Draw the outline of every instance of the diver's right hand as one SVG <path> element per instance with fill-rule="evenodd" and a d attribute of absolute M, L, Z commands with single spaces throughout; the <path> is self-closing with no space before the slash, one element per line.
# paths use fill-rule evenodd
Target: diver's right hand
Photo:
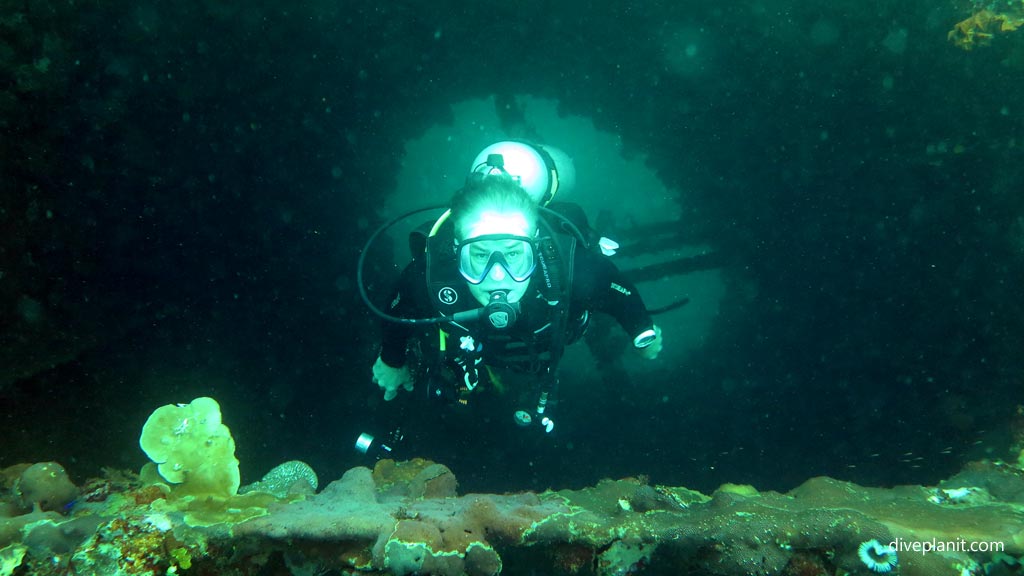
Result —
<path fill-rule="evenodd" d="M 379 356 L 372 368 L 373 376 L 373 382 L 377 384 L 384 392 L 384 401 L 392 401 L 397 395 L 399 388 L 403 388 L 407 391 L 413 391 L 413 378 L 407 366 L 396 367 L 391 367 L 384 363 Z"/>

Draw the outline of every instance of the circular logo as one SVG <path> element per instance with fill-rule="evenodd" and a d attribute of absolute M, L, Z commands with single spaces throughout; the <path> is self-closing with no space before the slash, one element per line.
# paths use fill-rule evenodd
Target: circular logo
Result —
<path fill-rule="evenodd" d="M 506 312 L 498 311 L 499 312 L 494 312 L 489 315 L 488 318 L 491 323 L 495 328 L 502 329 L 508 327 L 510 315 Z"/>
<path fill-rule="evenodd" d="M 458 292 L 453 288 L 447 286 L 440 289 L 438 293 L 438 300 L 442 303 L 447 305 L 451 305 L 457 302 L 458 298 Z"/>

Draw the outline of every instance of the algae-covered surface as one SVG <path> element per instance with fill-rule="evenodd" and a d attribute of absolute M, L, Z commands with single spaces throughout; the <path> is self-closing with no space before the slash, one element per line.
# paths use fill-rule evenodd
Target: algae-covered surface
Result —
<path fill-rule="evenodd" d="M 181 502 L 132 475 L 113 473 L 84 485 L 81 500 L 67 511 L 32 511 L 0 519 L 0 574 L 304 574 L 308 573 L 488 575 L 533 573 L 614 575 L 637 574 L 871 574 L 857 551 L 864 542 L 926 543 L 936 548 L 926 553 L 898 550 L 898 573 L 914 576 L 973 574 L 1011 568 L 1024 553 L 1024 474 L 1012 466 L 978 462 L 940 487 L 906 486 L 875 489 L 820 476 L 786 493 L 760 492 L 751 487 L 724 485 L 709 496 L 681 487 L 651 485 L 641 478 L 607 480 L 583 489 L 505 494 L 457 494 L 455 475 L 441 464 L 419 459 L 405 462 L 379 461 L 373 469 L 357 466 L 316 494 L 263 495 L 250 504 L 264 509 L 260 515 L 230 515 L 232 503 L 207 502 L 208 507 L 228 506 L 220 522 L 193 521 L 194 501 Z"/>

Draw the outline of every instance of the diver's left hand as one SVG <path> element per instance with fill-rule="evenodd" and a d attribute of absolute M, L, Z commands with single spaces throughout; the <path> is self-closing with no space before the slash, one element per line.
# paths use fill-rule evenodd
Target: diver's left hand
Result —
<path fill-rule="evenodd" d="M 656 324 L 653 328 L 655 335 L 653 342 L 646 346 L 641 348 L 634 347 L 640 355 L 642 357 L 649 360 L 655 360 L 662 350 L 663 346 L 662 331 Z"/>

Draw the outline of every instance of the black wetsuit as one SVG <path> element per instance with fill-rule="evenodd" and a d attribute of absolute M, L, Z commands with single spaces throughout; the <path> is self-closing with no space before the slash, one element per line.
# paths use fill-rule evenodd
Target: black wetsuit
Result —
<path fill-rule="evenodd" d="M 499 332 L 485 329 L 485 322 L 463 325 L 478 343 L 482 344 L 482 356 L 485 364 L 497 367 L 509 367 L 530 372 L 537 372 L 549 369 L 553 342 L 568 344 L 582 336 L 591 312 L 603 312 L 615 317 L 631 339 L 654 325 L 635 286 L 627 280 L 609 258 L 591 250 L 581 248 L 574 251 L 573 277 L 569 311 L 564 325 L 565 333 L 561 339 L 552 339 L 553 308 L 540 289 L 539 275 L 536 271 L 523 298 L 518 320 L 512 328 Z M 427 287 L 425 258 L 420 257 L 413 260 L 403 272 L 387 311 L 392 315 L 409 318 L 430 318 L 438 315 Z M 423 329 L 416 326 L 384 322 L 381 355 L 383 363 L 397 368 L 406 364 L 406 351 L 409 340 Z M 457 352 L 459 339 L 447 348 Z M 458 334 L 458 330 L 452 331 L 450 326 L 443 325 L 446 332 Z M 432 327 L 434 337 L 428 340 L 437 341 L 437 327 Z M 560 358 L 560 349 L 554 356 Z"/>

